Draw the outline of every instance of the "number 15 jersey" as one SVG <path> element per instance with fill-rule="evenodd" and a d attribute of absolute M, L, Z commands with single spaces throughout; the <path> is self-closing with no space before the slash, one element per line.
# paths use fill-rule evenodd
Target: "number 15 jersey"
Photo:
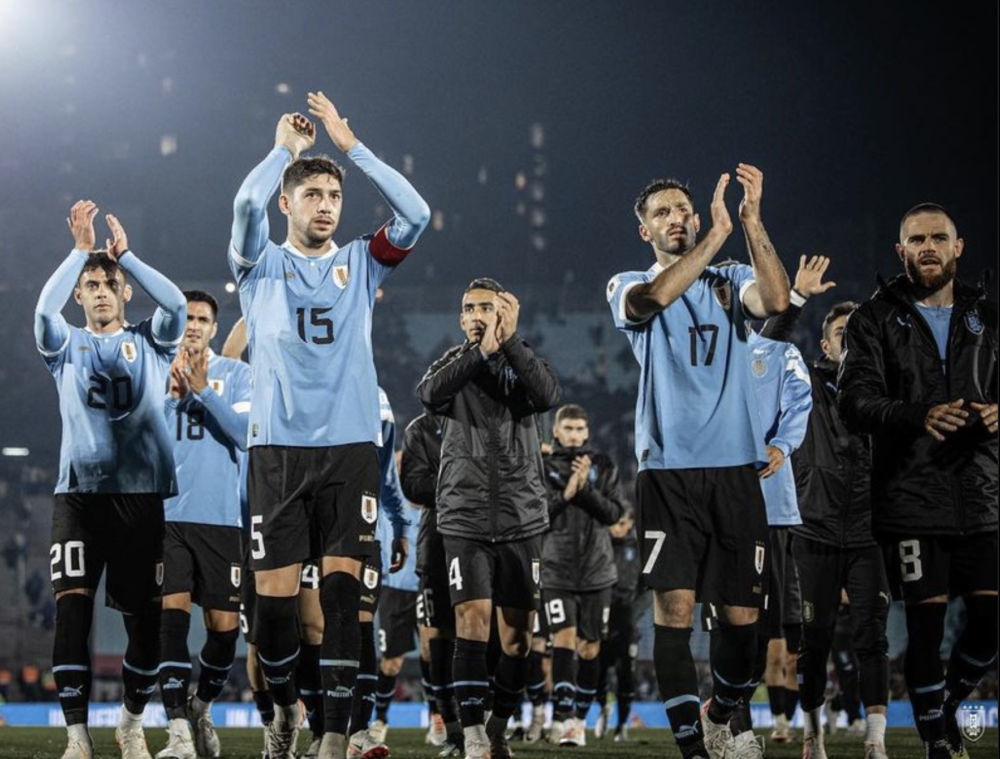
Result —
<path fill-rule="evenodd" d="M 751 378 L 742 296 L 754 281 L 751 267 L 742 264 L 707 268 L 679 299 L 645 322 L 635 322 L 626 315 L 626 296 L 634 286 L 652 281 L 664 268 L 657 262 L 648 271 L 619 273 L 608 282 L 607 297 L 616 327 L 627 336 L 640 367 L 635 426 L 635 448 L 640 470 L 732 467 L 767 461 Z"/>
<path fill-rule="evenodd" d="M 372 318 L 376 289 L 393 268 L 376 261 L 369 249 L 369 245 L 390 245 L 381 230 L 377 236 L 360 238 L 318 257 L 308 257 L 288 243 L 279 246 L 269 240 L 255 264 L 243 260 L 231 245 L 231 265 L 239 285 L 242 310 L 246 318 L 251 363 L 252 391 L 248 446 L 267 445 L 302 447 L 326 447 L 367 441 L 382 446 L 378 388 L 371 341 Z"/>

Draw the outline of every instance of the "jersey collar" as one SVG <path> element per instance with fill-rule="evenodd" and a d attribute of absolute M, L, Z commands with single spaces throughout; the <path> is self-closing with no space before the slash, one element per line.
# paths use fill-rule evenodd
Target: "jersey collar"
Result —
<path fill-rule="evenodd" d="M 84 330 L 93 336 L 99 338 L 105 338 L 116 337 L 120 335 L 125 331 L 123 327 L 113 333 L 99 333 L 93 332 L 90 328 L 85 326 Z"/>
<path fill-rule="evenodd" d="M 655 276 L 659 274 L 666 268 L 658 261 L 654 261 L 653 266 L 648 270 Z"/>
<path fill-rule="evenodd" d="M 320 256 L 308 256 L 295 247 L 291 242 L 287 240 L 281 247 L 293 255 L 300 258 L 312 261 L 320 261 L 325 260 L 334 256 L 339 252 L 340 248 L 335 242 L 331 241 L 332 246 L 329 252 Z"/>

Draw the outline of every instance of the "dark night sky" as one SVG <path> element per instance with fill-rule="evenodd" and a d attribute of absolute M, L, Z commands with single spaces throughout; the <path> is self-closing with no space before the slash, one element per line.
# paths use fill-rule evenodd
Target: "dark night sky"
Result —
<path fill-rule="evenodd" d="M 443 230 L 427 230 L 416 255 L 389 281 L 393 287 L 442 288 L 457 301 L 459 285 L 478 275 L 494 275 L 514 290 L 532 288 L 537 302 L 572 277 L 572 308 L 603 310 L 605 282 L 616 271 L 648 267 L 651 254 L 637 237 L 631 209 L 635 194 L 653 176 L 672 175 L 690 182 L 703 209 L 718 174 L 748 160 L 765 170 L 764 215 L 773 240 L 791 269 L 801 251 L 831 254 L 840 296 L 862 297 L 872 289 L 876 267 L 890 275 L 900 269 L 892 249 L 901 213 L 917 202 L 933 199 L 951 208 L 968 243 L 961 270 L 970 276 L 994 262 L 997 246 L 997 8 L 995 4 L 767 3 L 402 0 L 326 1 L 196 0 L 7 0 L 0 3 L 0 298 L 14 307 L 0 309 L 0 325 L 24 350 L 0 362 L 0 374 L 39 389 L 40 423 L 54 437 L 58 424 L 54 387 L 31 348 L 30 310 L 44 281 L 72 245 L 62 219 L 75 198 L 91 197 L 124 220 L 135 251 L 183 284 L 203 280 L 217 289 L 229 275 L 225 255 L 234 193 L 245 175 L 269 150 L 280 113 L 304 108 L 307 89 L 323 89 L 350 119 L 359 137 L 397 168 L 412 158 L 412 180 L 444 222 Z M 346 215 L 337 240 L 372 231 L 386 218 L 373 190 L 357 171 L 348 176 Z M 532 246 L 531 212 L 544 212 L 544 250 Z M 11 415 L 27 401 L 6 399 L 0 426 L 11 432 Z M 544 145 L 537 151 L 529 143 L 533 123 L 544 127 Z M 738 234 L 723 252 L 746 259 Z M 176 138 L 176 153 L 160 155 L 165 135 Z M 534 180 L 542 182 L 543 199 L 531 199 Z M 740 188 L 732 186 L 728 200 L 735 213 Z M 520 171 L 528 178 L 526 189 L 514 186 Z"/>

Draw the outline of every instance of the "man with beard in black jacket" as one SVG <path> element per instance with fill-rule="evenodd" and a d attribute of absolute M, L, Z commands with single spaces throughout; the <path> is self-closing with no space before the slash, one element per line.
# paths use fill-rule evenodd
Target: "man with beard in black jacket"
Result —
<path fill-rule="evenodd" d="M 548 511 L 536 417 L 558 404 L 561 391 L 554 371 L 517 333 L 519 301 L 492 279 L 474 279 L 464 294 L 460 322 L 467 342 L 452 349 L 432 365 L 418 387 L 419 400 L 440 421 L 442 432 L 441 462 L 436 492 L 437 526 L 444 540 L 451 600 L 455 608 L 456 638 L 453 674 L 465 740 L 465 757 L 502 759 L 510 754 L 504 735 L 508 720 L 520 701 L 526 678 L 532 625 L 539 595 L 541 536 L 548 528 Z M 502 651 L 494 673 L 493 709 L 489 725 L 485 725 L 484 705 L 489 689 L 486 653 L 495 604 Z"/>
<path fill-rule="evenodd" d="M 614 585 L 618 579 L 609 526 L 616 523 L 625 511 L 617 467 L 607 456 L 593 451 L 588 445 L 589 431 L 586 412 L 580 405 L 568 404 L 558 410 L 553 431 L 553 451 L 543 457 L 548 495 L 550 527 L 544 538 L 542 573 L 544 608 L 553 637 L 552 664 L 553 721 L 549 741 L 566 746 L 584 746 L 586 742 L 585 719 L 598 688 L 601 640 L 606 634 Z M 574 677 L 574 660 L 578 655 L 577 671 Z"/>
<path fill-rule="evenodd" d="M 985 286 L 972 287 L 956 279 L 957 264 L 964 247 L 953 219 L 942 206 L 926 203 L 909 210 L 902 219 L 897 253 L 906 272 L 885 284 L 850 316 L 844 336 L 844 354 L 839 373 L 839 408 L 849 430 L 872 435 L 873 455 L 872 484 L 874 531 L 885 547 L 890 583 L 905 599 L 909 640 L 905 663 L 906 680 L 917 725 L 930 759 L 966 755 L 955 714 L 997 655 L 998 565 L 997 306 L 986 298 Z M 967 624 L 954 646 L 946 675 L 939 654 L 949 596 L 962 596 L 966 606 Z"/>

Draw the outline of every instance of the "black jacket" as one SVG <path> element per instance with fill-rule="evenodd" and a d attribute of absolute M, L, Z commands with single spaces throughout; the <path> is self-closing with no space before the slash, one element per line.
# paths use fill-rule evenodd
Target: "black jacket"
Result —
<path fill-rule="evenodd" d="M 841 420 L 837 404 L 837 365 L 825 358 L 810 367 L 813 404 L 804 441 L 793 455 L 792 460 L 802 524 L 791 528 L 793 534 L 826 544 L 846 548 L 860 548 L 873 545 L 871 498 L 871 450 L 868 435 L 851 434 Z"/>
<path fill-rule="evenodd" d="M 614 599 L 621 601 L 632 601 L 646 589 L 641 580 L 639 547 L 635 527 L 628 534 L 619 539 L 612 539 L 612 544 L 617 574 L 617 583 L 614 589 Z"/>
<path fill-rule="evenodd" d="M 997 305 L 986 300 L 985 286 L 973 288 L 956 281 L 945 372 L 933 333 L 917 310 L 909 281 L 902 274 L 889 283 L 882 283 L 874 296 L 849 317 L 844 337 L 845 354 L 839 376 L 839 408 L 849 430 L 873 436 L 873 527 L 878 535 L 952 535 L 997 531 L 998 466 L 997 436 L 989 434 L 978 415 L 972 414 L 964 428 L 938 443 L 923 430 L 929 408 L 961 398 L 966 402 L 997 403 Z"/>
<path fill-rule="evenodd" d="M 625 509 L 617 468 L 608 456 L 583 449 L 567 449 L 556 443 L 552 453 L 543 457 L 546 489 L 548 493 L 550 529 L 545 535 L 542 559 L 542 587 L 582 592 L 598 590 L 616 585 L 617 578 L 611 537 L 607 528 L 619 520 Z M 592 461 L 588 484 L 567 503 L 563 494 L 572 473 L 573 458 L 586 454 Z"/>
<path fill-rule="evenodd" d="M 789 528 L 793 534 L 819 542 L 843 548 L 859 548 L 873 545 L 871 517 L 871 453 L 869 436 L 849 433 L 841 419 L 837 405 L 837 366 L 826 359 L 820 359 L 810 367 L 813 403 L 805 438 L 792 457 L 797 499 L 803 524 Z M 782 314 L 767 320 L 762 330 L 764 337 L 783 342 L 790 341 L 804 308 L 793 304 Z"/>
<path fill-rule="evenodd" d="M 453 348 L 432 365 L 416 390 L 422 403 L 442 424 L 441 463 L 436 492 L 437 524 L 440 534 L 493 542 L 516 541 L 543 533 L 549 525 L 539 440 L 535 416 L 552 408 L 559 402 L 560 388 L 555 373 L 547 361 L 535 355 L 526 342 L 516 334 L 504 342 L 498 352 L 486 359 L 475 343 Z"/>
<path fill-rule="evenodd" d="M 441 431 L 439 425 L 432 415 L 425 413 L 413 420 L 404 431 L 400 469 L 401 486 L 407 500 L 422 508 L 416 548 L 417 556 L 416 572 L 422 575 L 432 571 L 431 566 L 437 560 L 443 567 L 444 555 L 442 540 L 437 531 L 435 510 L 437 481 L 441 452 Z"/>

